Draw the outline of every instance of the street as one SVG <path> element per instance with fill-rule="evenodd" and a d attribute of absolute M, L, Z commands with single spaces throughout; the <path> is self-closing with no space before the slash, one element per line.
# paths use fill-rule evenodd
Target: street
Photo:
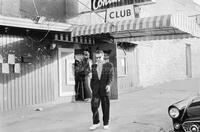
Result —
<path fill-rule="evenodd" d="M 105 130 L 101 127 L 94 131 L 98 132 L 102 132 L 104 131 L 113 132 L 169 132 L 172 128 L 172 124 L 171 120 L 168 115 L 167 110 L 169 105 L 184 98 L 197 94 L 198 88 L 198 79 L 194 79 L 190 80 L 174 81 L 139 89 L 132 92 L 120 94 L 118 100 L 111 100 L 110 123 L 110 130 Z M 90 110 L 90 103 L 80 102 L 72 102 L 74 103 L 54 104 L 48 104 L 42 105 L 32 106 L 25 108 L 4 112 L 0 114 L 1 120 L 1 124 L 0 131 L 3 132 L 89 132 L 89 127 L 92 123 L 92 114 Z M 35 111 L 36 108 L 42 108 L 42 111 Z M 100 111 L 100 115 L 102 118 L 101 108 Z"/>

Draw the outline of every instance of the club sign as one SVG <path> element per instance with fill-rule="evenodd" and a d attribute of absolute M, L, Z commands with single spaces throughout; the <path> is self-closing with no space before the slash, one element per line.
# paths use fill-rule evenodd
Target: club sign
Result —
<path fill-rule="evenodd" d="M 102 7 L 107 6 L 108 6 L 115 3 L 120 2 L 120 0 L 93 0 L 91 1 L 92 3 L 91 4 L 92 10 L 96 10 Z"/>
<path fill-rule="evenodd" d="M 106 18 L 106 22 L 122 21 L 123 20 L 134 19 L 135 17 L 134 9 L 133 5 L 125 5 L 127 6 L 122 6 L 113 8 L 107 9 Z"/>

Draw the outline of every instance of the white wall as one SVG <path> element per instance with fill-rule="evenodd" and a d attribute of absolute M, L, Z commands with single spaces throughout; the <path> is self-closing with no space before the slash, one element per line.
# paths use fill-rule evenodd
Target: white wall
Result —
<path fill-rule="evenodd" d="M 157 0 L 156 3 L 156 4 L 145 5 L 141 6 L 141 13 L 140 17 L 145 17 L 161 15 L 167 14 L 171 14 L 180 12 L 185 14 L 189 16 L 196 14 L 199 14 L 200 8 L 200 6 L 198 6 L 191 1 L 193 0 Z"/>
<path fill-rule="evenodd" d="M 147 86 L 152 85 L 157 83 L 161 83 L 173 80 L 185 79 L 186 77 L 186 43 L 191 44 L 192 60 L 192 71 L 193 77 L 200 77 L 200 40 L 194 39 L 190 39 L 186 40 L 184 39 L 182 40 L 164 40 L 150 41 L 136 42 L 138 43 L 138 47 L 137 47 L 139 51 L 138 55 L 139 75 L 140 85 L 143 86 Z"/>
<path fill-rule="evenodd" d="M 200 39 L 190 39 L 185 41 L 187 42 L 185 43 L 191 44 L 192 58 L 192 77 L 195 78 L 200 77 Z"/>
<path fill-rule="evenodd" d="M 105 12 L 99 12 L 97 13 L 91 12 L 89 13 L 81 14 L 78 16 L 71 19 L 67 19 L 66 22 L 71 24 L 78 25 L 91 25 L 100 24 L 105 22 L 104 17 L 105 19 Z"/>

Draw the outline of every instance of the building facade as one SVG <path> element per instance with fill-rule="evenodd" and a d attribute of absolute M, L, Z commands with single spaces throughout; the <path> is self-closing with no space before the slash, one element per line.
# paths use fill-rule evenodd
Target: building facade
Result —
<path fill-rule="evenodd" d="M 45 1 L 37 1 L 15 0 L 15 2 L 8 0 L 0 0 L 1 4 L 1 14 L 0 29 L 1 27 L 0 47 L 0 107 L 3 112 L 4 111 L 37 104 L 48 103 L 62 103 L 74 100 L 75 90 L 74 91 L 75 84 L 73 72 L 73 67 L 74 59 L 85 50 L 89 50 L 92 59 L 95 60 L 93 53 L 96 49 L 100 49 L 104 50 L 107 60 L 114 64 L 114 82 L 111 91 L 111 97 L 115 99 L 119 98 L 120 93 L 132 91 L 138 88 L 173 80 L 190 78 L 200 76 L 199 61 L 200 46 L 197 44 L 200 42 L 199 38 L 200 30 L 195 20 L 197 14 L 200 9 L 199 5 L 189 0 L 167 0 L 169 1 L 161 0 L 157 1 L 145 0 L 141 1 L 135 0 L 131 1 L 127 0 L 114 0 L 108 11 L 103 5 L 99 10 L 91 11 L 92 5 L 90 0 L 81 0 L 78 2 L 73 0 Z M 109 19 L 107 18 L 120 17 L 122 21 Z M 121 15 L 116 13 L 116 9 L 121 11 Z M 186 14 L 187 17 L 175 14 Z M 125 14 L 129 18 L 124 18 Z"/>
<path fill-rule="evenodd" d="M 73 40 L 69 38 L 73 25 L 64 23 L 65 19 L 76 15 L 76 5 L 73 0 L 49 1 L 37 1 L 39 0 L 31 1 L 17 0 L 13 1 L 9 0 L 0 0 L 1 5 L 0 26 L 1 31 L 0 36 L 0 107 L 1 111 L 6 111 L 24 107 L 34 105 L 46 103 L 60 103 L 72 101 L 74 96 L 74 88 L 73 75 L 67 76 L 72 72 L 68 69 L 73 67 L 72 63 L 74 60 L 74 47 L 79 47 L 74 45 Z M 61 40 L 65 40 L 65 42 L 56 41 Z M 69 77 L 73 79 L 69 81 Z M 41 18 L 45 16 L 45 19 Z"/>
<path fill-rule="evenodd" d="M 194 77 L 200 77 L 199 73 L 200 69 L 196 66 L 199 65 L 199 50 L 200 48 L 198 44 L 200 42 L 198 38 L 199 36 L 199 26 L 197 23 L 195 15 L 200 11 L 200 6 L 195 1 L 187 0 L 170 0 L 148 1 L 145 4 L 143 0 L 138 4 L 137 2 L 132 4 L 134 13 L 133 17 L 123 21 L 107 19 L 110 12 L 110 17 L 114 17 L 111 13 L 115 12 L 116 17 L 118 17 L 116 13 L 122 11 L 121 17 L 124 16 L 123 11 L 129 9 L 129 1 L 123 0 L 112 4 L 112 5 L 95 10 L 91 12 L 91 9 L 82 4 L 82 13 L 77 17 L 73 18 L 67 21 L 76 22 L 80 25 L 74 33 L 74 36 L 79 36 L 90 35 L 97 38 L 103 34 L 109 34 L 116 46 L 116 52 L 117 60 L 116 64 L 117 70 L 117 87 L 119 93 L 129 90 L 133 90 L 138 87 L 143 87 L 174 80 L 183 79 Z M 196 26 L 194 27 L 187 24 L 188 20 Z M 121 77 L 121 73 L 120 69 L 123 69 L 123 74 Z M 191 33 L 196 29 L 196 34 Z M 172 16 L 169 20 L 166 16 Z M 178 24 L 173 25 L 175 20 Z M 88 25 L 88 23 L 92 26 L 82 26 L 84 25 Z M 184 27 L 183 23 L 188 26 L 189 27 Z M 179 25 L 183 25 L 176 30 Z M 95 40 L 98 44 L 99 39 Z M 173 17 L 177 15 L 176 20 Z M 132 27 L 128 24 L 133 24 Z M 171 25 L 171 29 L 166 29 L 170 27 Z M 88 3 L 92 4 L 89 0 Z M 178 17 L 179 15 L 183 17 Z M 170 24 L 165 24 L 169 22 Z M 182 23 L 178 23 L 178 21 Z"/>

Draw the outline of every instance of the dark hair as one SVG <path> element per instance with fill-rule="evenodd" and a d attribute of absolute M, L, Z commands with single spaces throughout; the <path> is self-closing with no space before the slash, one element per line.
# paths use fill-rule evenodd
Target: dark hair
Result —
<path fill-rule="evenodd" d="M 84 55 L 88 55 L 89 56 L 90 55 L 88 51 L 84 51 L 83 53 Z"/>
<path fill-rule="evenodd" d="M 97 51 L 94 53 L 99 54 L 105 55 L 104 54 L 103 50 L 96 50 Z"/>

